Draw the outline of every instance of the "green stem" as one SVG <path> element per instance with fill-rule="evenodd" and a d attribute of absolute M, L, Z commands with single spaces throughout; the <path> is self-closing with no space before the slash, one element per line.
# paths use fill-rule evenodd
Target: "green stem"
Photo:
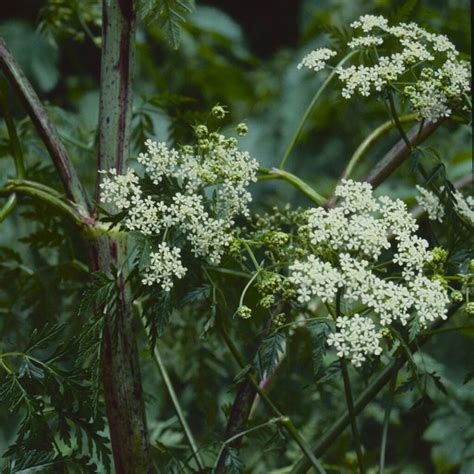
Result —
<path fill-rule="evenodd" d="M 353 399 L 349 375 L 346 362 L 343 356 L 340 360 L 342 375 L 343 376 L 344 388 L 349 417 L 352 431 L 353 439 L 355 446 L 360 473 L 363 474 L 365 473 L 363 462 L 363 458 L 361 442 L 356 419 L 356 412 L 355 412 Z"/>
<path fill-rule="evenodd" d="M 131 305 L 132 298 L 127 280 L 128 275 L 127 260 L 129 255 L 126 237 L 108 235 L 94 239 L 91 255 L 91 268 L 105 272 L 120 268 L 122 273 L 117 277 L 120 301 L 114 313 L 110 311 L 106 314 L 103 343 L 101 377 L 104 389 L 104 397 L 116 474 L 133 472 L 150 474 L 154 472 L 148 432 L 136 335 L 136 327 Z M 138 0 L 103 0 L 99 118 L 98 157 L 97 170 L 115 168 L 118 174 L 122 174 L 129 151 L 134 48 Z M 104 176 L 96 173 L 96 197 L 99 202 L 99 185 Z"/>
<path fill-rule="evenodd" d="M 60 139 L 57 131 L 46 112 L 37 95 L 27 78 L 8 50 L 3 39 L 0 37 L 0 67 L 16 93 L 22 101 L 29 115 L 49 153 L 57 170 L 65 191 L 70 200 L 86 209 L 89 209 L 89 202 L 83 186 L 78 177 L 74 167 Z"/>
<path fill-rule="evenodd" d="M 244 299 L 247 292 L 251 286 L 253 282 L 258 276 L 260 272 L 259 270 L 254 273 L 245 286 L 241 294 L 239 301 L 239 307 L 243 306 Z"/>
<path fill-rule="evenodd" d="M 251 278 L 254 279 L 258 273 L 261 269 L 260 265 L 258 263 L 254 254 L 247 242 L 244 239 L 243 244 L 249 255 L 251 259 L 257 273 Z"/>
<path fill-rule="evenodd" d="M 3 79 L 0 80 L 0 106 L 2 110 L 10 139 L 11 150 L 14 160 L 16 172 L 16 177 L 20 179 L 24 178 L 25 174 L 24 158 L 20 143 L 13 118 L 11 114 L 9 105 L 5 94 L 2 90 L 6 89 L 6 81 Z"/>
<path fill-rule="evenodd" d="M 11 153 L 13 155 L 15 167 L 15 174 L 16 178 L 23 178 L 25 174 L 24 158 L 13 117 L 12 117 L 5 91 L 7 90 L 7 83 L 2 77 L 0 80 L 0 106 L 2 110 L 7 128 L 10 140 Z M 5 204 L 0 209 L 0 223 L 4 221 L 13 211 L 16 207 L 17 201 L 16 195 L 12 194 L 8 198 Z"/>
<path fill-rule="evenodd" d="M 0 189 L 0 194 L 7 193 L 16 193 L 28 195 L 38 199 L 56 209 L 70 218 L 78 225 L 81 226 L 85 225 L 83 218 L 79 212 L 56 195 L 56 191 L 38 183 L 26 180 L 12 180 L 7 182 L 6 188 Z"/>
<path fill-rule="evenodd" d="M 354 404 L 351 386 L 350 378 L 345 358 L 343 355 L 340 359 L 341 370 L 344 384 L 344 389 L 349 417 L 351 426 L 353 439 L 356 451 L 356 452 L 360 474 L 364 474 L 365 470 L 363 462 L 362 446 L 359 432 L 357 424 L 356 413 L 354 408 Z M 335 320 L 341 315 L 341 302 L 343 291 L 343 289 L 338 289 L 336 300 L 335 316 L 333 316 Z"/>
<path fill-rule="evenodd" d="M 367 387 L 354 402 L 354 409 L 356 414 L 360 413 L 378 394 L 380 391 L 392 378 L 394 371 L 399 371 L 407 361 L 406 352 L 400 351 L 390 363 L 377 374 L 376 374 Z M 320 438 L 313 449 L 313 453 L 320 458 L 331 446 L 350 423 L 350 418 L 347 412 L 338 418 Z M 303 474 L 311 467 L 306 457 L 302 457 L 294 466 L 290 473 L 294 474 Z M 432 330 L 436 330 L 452 316 L 456 313 L 461 304 L 455 304 L 450 307 L 447 314 L 447 320 L 440 320 L 433 324 Z M 413 343 L 411 348 L 412 352 L 416 352 L 424 344 L 429 340 L 429 336 L 420 336 L 416 343 Z"/>
<path fill-rule="evenodd" d="M 390 421 L 390 417 L 394 399 L 396 385 L 398 372 L 397 370 L 394 370 L 388 393 L 387 402 L 384 419 L 380 456 L 379 469 L 379 474 L 384 474 L 387 440 L 388 436 L 388 432 Z"/>
<path fill-rule="evenodd" d="M 352 51 L 344 57 L 336 66 L 326 79 L 319 89 L 317 91 L 311 102 L 307 108 L 291 140 L 286 149 L 282 159 L 279 166 L 280 170 L 283 170 L 287 163 L 290 155 L 292 151 L 295 146 L 304 126 L 304 125 L 311 114 L 315 106 L 322 94 L 330 83 L 336 74 L 337 73 L 337 69 L 341 66 L 356 53 L 356 51 Z"/>
<path fill-rule="evenodd" d="M 280 169 L 274 168 L 270 170 L 260 166 L 259 171 L 264 174 L 258 177 L 259 181 L 269 180 L 273 180 L 280 179 L 286 181 L 301 192 L 312 201 L 321 206 L 326 202 L 326 199 L 315 191 L 313 188 L 304 181 L 296 176 L 290 173 Z"/>
<path fill-rule="evenodd" d="M 153 358 L 159 371 L 174 407 L 178 419 L 192 452 L 194 458 L 199 469 L 204 471 L 205 465 L 199 453 L 198 447 L 191 430 L 187 422 L 182 409 L 180 403 L 173 386 L 156 344 L 155 345 L 153 351 Z M 148 340 L 148 332 L 146 328 L 146 324 L 143 317 L 141 317 L 141 321 Z"/>
<path fill-rule="evenodd" d="M 315 456 L 301 435 L 292 422 L 288 417 L 283 417 L 281 421 L 282 424 L 290 435 L 293 438 L 312 465 L 320 474 L 327 474 L 323 467 L 319 461 Z"/>
<path fill-rule="evenodd" d="M 408 138 L 405 131 L 402 126 L 397 112 L 393 97 L 392 91 L 389 88 L 388 93 L 388 98 L 389 106 L 392 117 L 399 132 L 402 138 L 410 152 L 412 151 L 412 143 Z M 421 129 L 419 129 L 416 138 L 418 138 L 421 132 Z"/>
<path fill-rule="evenodd" d="M 304 439 L 300 434 L 289 417 L 283 415 L 264 390 L 260 386 L 250 370 L 247 375 L 247 378 L 250 382 L 263 401 L 274 415 L 285 420 L 283 424 L 289 434 L 298 445 L 311 466 L 321 474 L 325 472 L 321 464 L 317 458 L 313 453 Z M 221 321 L 219 319 L 218 326 L 225 343 L 239 366 L 242 370 L 246 366 L 245 361 Z"/>
<path fill-rule="evenodd" d="M 229 444 L 238 439 L 246 435 L 268 426 L 283 422 L 281 417 L 277 418 L 274 418 L 266 422 L 253 427 L 236 434 L 232 436 L 223 442 L 221 447 L 216 458 L 212 472 L 216 474 L 219 462 L 225 449 Z"/>
<path fill-rule="evenodd" d="M 470 330 L 474 330 L 474 325 L 470 325 L 466 326 L 459 326 L 446 328 L 442 328 L 440 329 L 428 331 L 421 333 L 423 336 L 432 335 L 451 332 L 457 331 Z"/>
<path fill-rule="evenodd" d="M 379 139 L 389 131 L 396 127 L 396 124 L 394 120 L 389 120 L 378 127 L 370 133 L 358 147 L 352 156 L 343 173 L 340 179 L 346 179 L 350 177 L 354 169 L 359 163 L 370 147 Z M 399 117 L 399 123 L 405 123 L 418 120 L 416 114 L 407 114 Z"/>
<path fill-rule="evenodd" d="M 1 223 L 12 213 L 16 206 L 17 200 L 16 196 L 15 194 L 11 194 L 8 198 L 6 202 L 0 209 L 0 223 Z"/>

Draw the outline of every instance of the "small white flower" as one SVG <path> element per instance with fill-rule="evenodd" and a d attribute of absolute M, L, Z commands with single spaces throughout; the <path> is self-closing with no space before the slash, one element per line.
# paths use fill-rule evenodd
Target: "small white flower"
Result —
<path fill-rule="evenodd" d="M 460 215 L 465 219 L 472 225 L 474 225 L 474 196 L 467 196 L 466 198 L 458 191 L 454 194 L 455 200 L 456 198 L 455 208 Z"/>
<path fill-rule="evenodd" d="M 356 93 L 366 98 L 374 93 L 380 93 L 386 87 L 401 80 L 405 85 L 401 93 L 409 102 L 413 110 L 420 118 L 435 121 L 452 114 L 453 103 L 459 104 L 463 99 L 463 95 L 470 94 L 471 70 L 468 63 L 458 59 L 459 53 L 446 36 L 430 33 L 414 23 L 401 23 L 390 26 L 383 16 L 364 15 L 351 24 L 352 28 L 361 29 L 366 35 L 353 37 L 348 44 L 351 49 L 364 48 L 369 53 L 386 43 L 385 39 L 394 39 L 394 51 L 390 54 L 383 54 L 379 51 L 372 57 L 370 63 L 344 66 L 339 66 L 336 71 L 338 77 L 342 84 L 341 97 L 348 99 Z M 312 52 L 299 64 L 298 68 L 305 66 L 318 71 L 325 67 L 330 54 L 328 49 L 322 48 Z"/>
<path fill-rule="evenodd" d="M 427 213 L 430 220 L 442 222 L 445 214 L 445 210 L 438 197 L 432 192 L 417 185 L 416 187 L 420 195 L 416 198 L 418 203 Z"/>
<path fill-rule="evenodd" d="M 423 276 L 424 266 L 433 259 L 433 253 L 428 251 L 428 242 L 415 234 L 419 226 L 402 201 L 384 196 L 375 198 L 369 185 L 348 180 L 338 185 L 335 194 L 339 199 L 335 208 L 330 209 L 318 208 L 306 212 L 307 222 L 303 236 L 308 242 L 308 255 L 306 260 L 297 261 L 289 267 L 289 280 L 294 285 L 299 303 L 306 303 L 316 296 L 324 302 L 333 302 L 340 288 L 342 296 L 342 307 L 352 305 L 370 310 L 377 323 L 366 318 L 355 317 L 338 319 L 338 331 L 327 341 L 335 347 L 338 355 L 350 358 L 354 365 L 359 366 L 369 354 L 379 354 L 381 350 L 378 341 L 384 329 L 395 322 L 406 325 L 414 313 L 421 324 L 446 317 L 447 293 L 439 281 L 433 281 Z M 380 269 L 393 264 L 400 266 L 401 275 L 387 280 Z M 369 345 L 360 334 L 366 334 L 374 345 Z M 380 259 L 386 251 L 388 257 Z M 465 203 L 461 196 L 458 203 Z M 393 237 L 392 245 L 388 237 Z"/>
<path fill-rule="evenodd" d="M 150 256 L 150 264 L 146 270 L 142 283 L 149 286 L 155 284 L 160 285 L 163 290 L 167 292 L 170 291 L 173 286 L 173 280 L 183 278 L 187 270 L 182 264 L 180 256 L 181 256 L 181 250 L 176 247 L 171 248 L 163 241 L 158 247 L 156 252 L 152 252 Z"/>
<path fill-rule="evenodd" d="M 352 22 L 350 26 L 353 28 L 361 28 L 365 33 L 370 32 L 372 29 L 377 28 L 384 30 L 386 30 L 388 26 L 388 20 L 381 16 L 370 15 L 364 15 L 360 17 L 357 21 Z"/>
<path fill-rule="evenodd" d="M 302 303 L 308 302 L 312 297 L 317 296 L 324 302 L 333 300 L 339 287 L 343 285 L 340 272 L 333 267 L 328 262 L 324 262 L 313 255 L 309 255 L 308 259 L 303 262 L 297 261 L 290 266 L 290 281 L 294 284 L 297 289 L 298 297 L 298 301 Z"/>
<path fill-rule="evenodd" d="M 328 60 L 337 54 L 336 52 L 331 50 L 327 48 L 320 48 L 313 51 L 304 57 L 302 61 L 298 64 L 297 68 L 300 69 L 303 67 L 306 67 L 313 70 L 317 72 L 325 68 Z"/>
<path fill-rule="evenodd" d="M 383 39 L 379 37 L 371 35 L 366 35 L 368 36 L 357 37 L 353 38 L 348 44 L 348 45 L 351 49 L 362 48 L 368 48 L 374 46 L 379 46 L 379 45 L 383 44 Z"/>
<path fill-rule="evenodd" d="M 367 357 L 373 355 L 377 356 L 381 354 L 382 350 L 380 343 L 382 336 L 377 330 L 376 326 L 369 318 L 363 317 L 356 313 L 352 317 L 342 316 L 338 317 L 336 321 L 336 326 L 337 332 L 330 335 L 327 340 L 328 345 L 333 346 L 338 356 L 349 358 L 355 367 L 360 367 Z"/>

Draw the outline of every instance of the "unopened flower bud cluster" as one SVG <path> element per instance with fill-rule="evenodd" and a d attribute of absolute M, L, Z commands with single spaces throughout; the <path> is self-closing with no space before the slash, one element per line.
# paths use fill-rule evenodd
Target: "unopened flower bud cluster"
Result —
<path fill-rule="evenodd" d="M 348 45 L 352 49 L 361 49 L 367 52 L 370 57 L 368 64 L 362 64 L 337 67 L 336 74 L 343 84 L 342 96 L 347 99 L 357 93 L 364 96 L 382 92 L 387 86 L 395 86 L 410 103 L 413 110 L 422 118 L 434 121 L 452 115 L 452 106 L 462 104 L 463 95 L 470 94 L 471 71 L 469 63 L 459 59 L 459 53 L 446 36 L 429 32 L 414 23 L 401 23 L 391 26 L 383 16 L 365 15 L 351 24 L 352 29 L 363 34 L 352 38 Z M 327 61 L 337 53 L 327 48 L 320 48 L 309 53 L 297 67 L 307 67 L 318 72 L 328 66 Z"/>
<path fill-rule="evenodd" d="M 246 187 L 256 180 L 257 163 L 248 153 L 237 149 L 235 138 L 229 138 L 217 133 L 210 133 L 205 125 L 199 125 L 194 128 L 197 139 L 194 146 L 187 145 L 180 149 L 170 148 L 166 144 L 147 140 L 145 144 L 147 151 L 136 158 L 143 170 L 143 175 L 129 167 L 123 175 L 118 175 L 115 169 L 107 171 L 100 186 L 102 203 L 112 205 L 115 211 L 125 213 L 121 223 L 126 230 L 137 232 L 156 240 L 163 240 L 157 250 L 151 253 L 149 266 L 142 281 L 145 285 L 158 284 L 167 292 L 173 287 L 173 279 L 182 278 L 187 271 L 181 264 L 180 249 L 167 244 L 165 237 L 171 234 L 184 236 L 194 256 L 204 258 L 212 264 L 218 264 L 226 248 L 232 239 L 231 230 L 238 215 L 248 215 L 248 205 L 252 198 Z M 221 118 L 225 110 L 217 105 L 212 112 Z M 146 182 L 152 182 L 151 188 Z"/>
<path fill-rule="evenodd" d="M 416 235 L 418 226 L 403 201 L 385 196 L 374 198 L 370 184 L 346 180 L 336 188 L 337 206 L 331 209 L 315 208 L 308 211 L 306 225 L 303 231 L 303 239 L 306 243 L 306 257 L 296 261 L 289 267 L 290 280 L 294 285 L 299 303 L 308 303 L 313 297 L 319 297 L 323 303 L 334 303 L 338 293 L 342 291 L 343 309 L 362 305 L 374 317 L 374 321 L 359 310 L 359 314 L 336 320 L 337 334 L 328 341 L 340 354 L 352 360 L 355 366 L 361 365 L 368 355 L 378 355 L 380 351 L 381 328 L 388 327 L 396 321 L 405 326 L 413 314 L 422 326 L 439 318 L 446 319 L 446 306 L 450 299 L 441 279 L 430 279 L 425 274 L 425 268 L 433 259 L 433 255 L 428 249 L 428 242 Z M 382 268 L 392 264 L 390 278 L 385 278 Z"/>

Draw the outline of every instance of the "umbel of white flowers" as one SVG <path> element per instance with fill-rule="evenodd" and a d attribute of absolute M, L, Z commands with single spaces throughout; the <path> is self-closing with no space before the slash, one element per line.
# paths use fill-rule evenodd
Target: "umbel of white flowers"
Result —
<path fill-rule="evenodd" d="M 336 74 L 343 84 L 342 96 L 347 99 L 358 93 L 363 96 L 368 96 L 375 92 L 378 93 L 388 86 L 396 88 L 409 102 L 419 117 L 435 121 L 442 117 L 449 117 L 452 113 L 452 106 L 457 102 L 462 103 L 463 95 L 470 94 L 471 68 L 468 61 L 458 60 L 459 53 L 446 36 L 429 32 L 414 23 L 400 23 L 391 27 L 383 16 L 364 15 L 350 25 L 353 29 L 364 34 L 352 38 L 348 45 L 352 49 L 359 49 L 367 52 L 370 57 L 370 64 L 351 65 L 347 67 L 337 67 Z M 298 68 L 306 67 L 318 72 L 328 66 L 327 61 L 337 53 L 325 47 L 313 51 L 303 58 Z M 393 52 L 387 55 L 387 50 Z"/>
<path fill-rule="evenodd" d="M 336 333 L 329 337 L 328 344 L 334 346 L 338 355 L 349 358 L 355 366 L 360 366 L 368 355 L 378 355 L 381 351 L 380 341 L 383 328 L 397 322 L 406 325 L 412 314 L 423 328 L 429 321 L 446 318 L 446 306 L 449 301 L 447 291 L 438 279 L 430 279 L 424 273 L 425 266 L 434 258 L 428 248 L 428 242 L 416 235 L 418 225 L 402 200 L 394 200 L 386 196 L 374 197 L 370 184 L 349 181 L 344 181 L 336 188 L 337 206 L 332 209 L 315 208 L 308 211 L 306 225 L 301 228 L 303 239 L 306 243 L 306 257 L 293 263 L 289 268 L 289 277 L 295 288 L 299 303 L 306 303 L 317 296 L 325 303 L 334 303 L 338 294 L 342 295 L 341 307 L 346 314 L 337 315 Z M 388 265 L 395 265 L 389 279 L 383 271 Z M 351 313 L 357 305 L 357 315 Z"/>
<path fill-rule="evenodd" d="M 428 215 L 428 218 L 433 221 L 437 221 L 442 223 L 445 215 L 445 209 L 439 198 L 432 192 L 420 186 L 416 186 L 419 192 L 419 196 L 417 196 L 417 200 L 420 206 L 425 210 Z M 474 226 L 474 197 L 470 196 L 464 197 L 459 191 L 455 191 L 453 195 L 455 200 L 454 207 L 460 217 L 466 221 L 472 226 Z M 442 187 L 439 191 L 443 191 Z"/>
<path fill-rule="evenodd" d="M 174 280 L 182 278 L 188 270 L 182 265 L 181 249 L 169 244 L 168 238 L 171 234 L 184 236 L 194 256 L 204 258 L 212 264 L 218 264 L 230 240 L 235 216 L 248 214 L 248 203 L 252 200 L 247 188 L 251 182 L 256 181 L 257 162 L 246 153 L 236 148 L 237 140 L 217 133 L 209 133 L 206 126 L 200 125 L 195 128 L 197 139 L 195 146 L 185 146 L 180 149 L 169 149 L 165 143 L 157 143 L 151 140 L 146 141 L 147 152 L 139 154 L 137 161 L 143 167 L 140 173 L 129 167 L 123 175 L 118 175 L 115 169 L 102 172 L 106 174 L 101 185 L 101 203 L 111 204 L 115 211 L 125 212 L 121 224 L 124 228 L 161 241 L 158 247 L 150 256 L 150 263 L 142 279 L 143 285 L 159 284 L 163 290 L 168 291 L 172 288 Z M 143 186 L 148 178 L 154 186 Z"/>

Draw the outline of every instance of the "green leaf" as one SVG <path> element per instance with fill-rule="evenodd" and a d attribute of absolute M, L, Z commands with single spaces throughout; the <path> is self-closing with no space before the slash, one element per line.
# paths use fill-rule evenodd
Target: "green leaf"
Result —
<path fill-rule="evenodd" d="M 340 376 L 341 370 L 341 365 L 339 360 L 335 360 L 323 371 L 322 371 L 320 376 L 317 380 L 317 384 L 320 385 L 325 383 L 336 378 Z"/>
<path fill-rule="evenodd" d="M 286 347 L 286 335 L 281 331 L 275 331 L 264 339 L 263 340 L 256 355 L 254 363 L 260 378 L 262 380 L 271 373 L 278 363 Z"/>
<path fill-rule="evenodd" d="M 242 473 L 244 469 L 244 465 L 239 455 L 239 451 L 237 449 L 230 447 L 226 447 L 226 460 L 225 462 L 226 472 L 230 474 L 238 474 Z"/>
<path fill-rule="evenodd" d="M 58 50 L 45 38 L 36 31 L 28 24 L 24 22 L 16 20 L 11 20 L 0 25 L 0 36 L 4 37 L 10 50 L 24 71 L 27 77 L 43 92 L 49 92 L 55 87 L 59 79 L 58 62 Z"/>
<path fill-rule="evenodd" d="M 419 324 L 419 320 L 416 316 L 415 318 L 411 319 L 408 326 L 409 343 L 413 342 L 419 333 L 421 329 L 420 322 Z"/>
<path fill-rule="evenodd" d="M 168 41 L 174 49 L 178 49 L 180 42 L 180 32 L 183 24 L 186 20 L 185 17 L 192 11 L 193 3 L 191 0 L 143 0 L 141 4 L 141 9 L 142 15 L 147 22 L 158 20 L 159 24 L 164 30 Z"/>
<path fill-rule="evenodd" d="M 316 377 L 318 376 L 321 370 L 323 359 L 326 353 L 326 341 L 328 336 L 329 328 L 328 323 L 323 321 L 317 321 L 316 323 L 311 325 L 310 329 L 312 337 L 312 354 L 313 370 Z"/>
<path fill-rule="evenodd" d="M 149 342 L 152 349 L 154 348 L 157 338 L 161 337 L 169 323 L 172 307 L 171 293 L 163 291 L 160 289 L 153 289 L 148 296 L 143 305 L 143 314 L 145 317 L 149 335 Z"/>

